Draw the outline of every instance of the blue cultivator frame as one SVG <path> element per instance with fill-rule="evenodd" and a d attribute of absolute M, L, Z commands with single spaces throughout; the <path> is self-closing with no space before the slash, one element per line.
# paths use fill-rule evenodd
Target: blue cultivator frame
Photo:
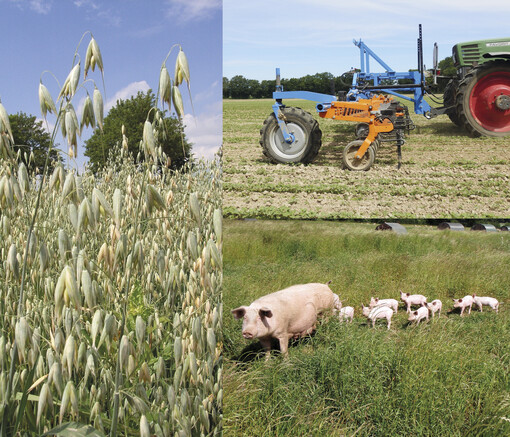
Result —
<path fill-rule="evenodd" d="M 421 26 L 420 28 L 420 37 L 418 40 L 418 71 L 396 72 L 392 69 L 374 52 L 360 39 L 359 41 L 353 40 L 354 44 L 360 49 L 360 72 L 353 75 L 352 87 L 347 94 L 347 101 L 356 101 L 361 98 L 368 99 L 372 97 L 372 91 L 378 91 L 394 95 L 399 98 L 414 102 L 414 112 L 429 118 L 432 116 L 432 107 L 424 100 L 425 88 L 425 84 L 423 70 L 423 64 L 421 38 Z M 386 70 L 385 73 L 370 73 L 370 58 L 371 57 Z M 401 79 L 409 79 L 414 82 L 411 84 L 400 84 L 396 83 Z M 396 90 L 403 92 L 413 92 L 413 97 L 396 92 Z M 372 80 L 373 84 L 364 86 L 364 84 L 368 84 Z"/>
<path fill-rule="evenodd" d="M 418 71 L 396 72 L 387 64 L 361 40 L 352 42 L 360 49 L 360 72 L 353 75 L 352 86 L 346 95 L 345 100 L 350 101 L 357 101 L 361 99 L 370 99 L 374 94 L 385 93 L 391 94 L 397 97 L 414 103 L 414 112 L 429 118 L 445 113 L 445 108 L 433 108 L 424 100 L 425 92 L 425 84 L 423 59 L 422 28 L 420 23 L 418 41 Z M 291 144 L 294 140 L 293 134 L 288 132 L 285 122 L 280 115 L 279 109 L 283 106 L 282 99 L 302 99 L 317 102 L 316 108 L 318 112 L 326 111 L 333 102 L 338 100 L 337 96 L 306 91 L 284 91 L 280 81 L 280 69 L 276 68 L 276 91 L 272 94 L 276 102 L 272 107 L 285 141 Z M 385 69 L 385 73 L 370 73 L 370 57 Z M 398 84 L 399 79 L 413 80 L 408 84 Z M 412 96 L 401 94 L 403 92 L 413 92 Z"/>

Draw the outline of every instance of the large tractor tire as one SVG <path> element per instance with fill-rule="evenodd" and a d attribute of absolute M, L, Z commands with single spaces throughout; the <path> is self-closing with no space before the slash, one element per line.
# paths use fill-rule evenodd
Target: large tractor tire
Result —
<path fill-rule="evenodd" d="M 510 61 L 495 61 L 484 64 L 468 73 L 460 82 L 457 92 L 456 101 L 457 115 L 464 128 L 473 136 L 482 136 L 501 137 L 510 135 Z"/>
<path fill-rule="evenodd" d="M 311 163 L 316 157 L 321 146 L 322 133 L 317 122 L 310 113 L 296 107 L 284 107 L 280 109 L 285 119 L 288 131 L 294 136 L 294 142 L 289 144 L 285 141 L 281 130 L 273 112 L 265 121 L 260 131 L 260 144 L 262 147 L 264 155 L 273 163 Z"/>
<path fill-rule="evenodd" d="M 454 124 L 458 126 L 463 126 L 458 116 L 456 106 L 456 91 L 458 88 L 458 83 L 457 79 L 451 79 L 447 84 L 445 88 L 443 96 L 444 106 L 449 107 L 446 113 L 447 115 Z"/>

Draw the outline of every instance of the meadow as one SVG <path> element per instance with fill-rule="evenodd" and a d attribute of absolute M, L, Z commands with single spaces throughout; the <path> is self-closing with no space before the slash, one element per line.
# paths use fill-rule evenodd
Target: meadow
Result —
<path fill-rule="evenodd" d="M 342 149 L 354 138 L 355 123 L 322 119 L 316 114 L 314 102 L 295 100 L 284 101 L 287 105 L 300 107 L 309 112 L 318 120 L 322 133 L 322 146 L 315 161 L 309 165 L 272 164 L 265 160 L 259 142 L 259 132 L 265 119 L 270 115 L 272 100 L 237 100 L 225 99 L 224 104 L 224 152 L 223 156 L 224 200 L 224 214 L 229 217 L 246 217 L 298 219 L 319 218 L 323 219 L 396 217 L 401 218 L 508 217 L 510 212 L 508 166 L 510 162 L 509 138 L 471 138 L 444 115 L 431 120 L 413 114 L 412 105 L 408 105 L 416 129 L 409 134 L 402 149 L 403 167 L 398 171 L 396 147 L 391 143 L 384 143 L 379 150 L 374 166 L 367 172 L 352 172 L 342 169 Z"/>
<path fill-rule="evenodd" d="M 506 232 L 490 233 L 440 231 L 429 225 L 406 225 L 409 234 L 400 236 L 388 231 L 375 231 L 376 223 L 245 220 L 225 220 L 223 301 L 224 305 L 224 433 L 229 436 L 325 436 L 497 436 L 510 434 L 510 290 L 510 234 Z M 265 361 L 256 342 L 242 339 L 240 322 L 229 313 L 233 308 L 250 303 L 258 297 L 294 284 L 330 281 L 331 290 L 340 295 L 344 305 L 356 308 L 353 324 L 340 323 L 334 315 L 322 318 L 314 335 L 294 342 L 289 349 L 289 358 L 285 361 L 275 349 L 269 361 Z M 367 305 L 371 296 L 399 299 L 399 290 L 423 294 L 430 300 L 438 298 L 443 301 L 443 314 L 417 326 L 410 325 L 402 303 L 389 331 L 381 320 L 374 330 L 361 315 L 361 303 Z M 498 314 L 487 308 L 482 313 L 473 307 L 472 313 L 461 318 L 458 311 L 453 311 L 453 299 L 472 293 L 496 297 L 502 303 Z"/>

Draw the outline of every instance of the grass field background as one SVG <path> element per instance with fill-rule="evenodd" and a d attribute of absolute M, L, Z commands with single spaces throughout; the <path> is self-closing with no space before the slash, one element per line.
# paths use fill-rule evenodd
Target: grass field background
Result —
<path fill-rule="evenodd" d="M 271 113 L 272 100 L 228 100 L 224 101 L 223 163 L 224 211 L 227 217 L 302 218 L 358 218 L 403 217 L 412 218 L 491 217 L 498 218 L 510 216 L 510 176 L 508 170 L 510 163 L 510 138 L 471 138 L 461 129 L 455 126 L 445 115 L 429 120 L 420 115 L 411 115 L 416 127 L 408 137 L 403 149 L 403 167 L 397 171 L 396 147 L 391 143 L 384 143 L 380 149 L 373 167 L 367 172 L 352 172 L 342 169 L 342 150 L 354 137 L 355 123 L 322 119 L 316 114 L 314 102 L 295 100 L 284 101 L 287 105 L 300 107 L 309 112 L 318 120 L 323 133 L 322 146 L 316 160 L 310 165 L 271 164 L 265 160 L 259 142 L 259 133 L 264 121 Z M 411 103 L 408 108 L 413 112 Z"/>
<path fill-rule="evenodd" d="M 510 436 L 510 274 L 510 233 L 492 233 L 440 231 L 431 226 L 406 225 L 409 234 L 399 236 L 391 232 L 375 231 L 376 223 L 239 220 L 225 220 L 224 265 L 224 431 L 227 436 L 325 436 L 477 436 Z M 230 311 L 261 296 L 297 283 L 329 281 L 333 291 L 339 294 L 344 304 L 356 307 L 353 324 L 341 324 L 333 317 L 321 319 L 314 336 L 296 342 L 289 349 L 289 359 L 283 360 L 276 351 L 267 363 L 260 355 L 250 361 L 246 352 L 258 343 L 241 338 L 241 321 L 233 319 Z M 361 315 L 360 305 L 369 301 L 371 296 L 399 298 L 398 289 L 443 300 L 443 315 L 417 327 L 409 326 L 403 305 L 394 317 L 389 332 L 381 320 L 373 330 Z M 457 312 L 447 313 L 453 306 L 451 299 L 474 293 L 497 297 L 502 303 L 499 314 L 485 309 L 461 318 Z"/>

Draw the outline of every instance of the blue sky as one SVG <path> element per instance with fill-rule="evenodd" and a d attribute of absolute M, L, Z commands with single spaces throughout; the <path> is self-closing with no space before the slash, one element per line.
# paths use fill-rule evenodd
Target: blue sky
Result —
<path fill-rule="evenodd" d="M 275 78 L 275 67 L 280 67 L 282 78 L 298 77 L 319 72 L 328 72 L 339 75 L 353 67 L 359 67 L 359 50 L 351 41 L 361 39 L 392 68 L 397 71 L 405 71 L 417 67 L 416 42 L 418 35 L 418 24 L 423 24 L 424 62 L 428 68 L 432 68 L 432 50 L 434 42 L 439 43 L 439 60 L 451 55 L 451 48 L 455 43 L 482 39 L 510 37 L 510 0 L 432 0 L 420 1 L 398 0 L 359 0 L 353 1 L 331 0 L 270 0 L 249 1 L 224 0 L 223 46 L 224 76 L 230 78 L 238 74 L 257 80 L 271 79 Z M 379 66 L 371 63 L 371 72 L 382 71 Z"/>
<path fill-rule="evenodd" d="M 180 43 L 189 60 L 194 116 L 185 85 L 181 89 L 184 101 L 186 132 L 188 139 L 194 144 L 193 151 L 196 156 L 212 157 L 222 142 L 222 93 L 222 0 L 119 0 L 113 1 L 83 0 L 0 0 L 0 38 L 2 42 L 0 72 L 0 100 L 10 115 L 20 111 L 42 118 L 38 98 L 38 88 L 41 72 L 50 70 L 62 85 L 70 70 L 75 50 L 84 32 L 91 31 L 99 45 L 104 63 L 106 92 L 103 96 L 106 111 L 112 107 L 118 98 L 125 99 L 149 88 L 157 92 L 161 64 L 173 44 Z M 60 90 L 52 75 L 45 73 L 42 79 L 55 100 Z M 77 165 L 85 163 L 84 142 L 91 134 L 88 130 L 79 141 Z M 82 89 L 72 102 L 79 115 L 86 93 Z M 174 50 L 166 64 L 172 78 L 178 48 Z M 87 35 L 79 50 L 83 67 L 87 45 L 90 39 Z M 103 91 L 100 75 L 97 71 L 89 74 Z M 61 148 L 67 151 L 65 141 L 58 137 Z M 55 124 L 55 117 L 49 113 L 48 121 Z M 88 84 L 88 89 L 91 94 L 94 86 Z"/>

